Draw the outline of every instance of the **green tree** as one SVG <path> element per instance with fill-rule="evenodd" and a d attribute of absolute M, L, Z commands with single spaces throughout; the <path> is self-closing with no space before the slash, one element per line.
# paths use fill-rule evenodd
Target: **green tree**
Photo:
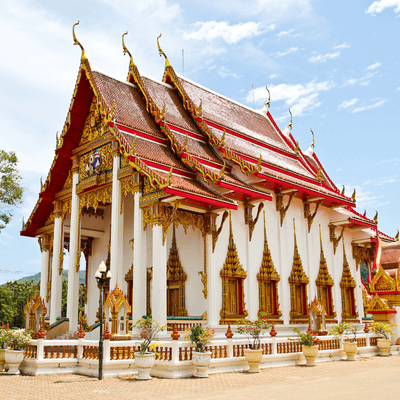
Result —
<path fill-rule="evenodd" d="M 7 152 L 3 150 L 0 150 L 0 231 L 9 223 L 13 215 L 11 212 L 13 206 L 19 206 L 22 202 L 23 189 L 21 185 L 21 177 L 17 168 L 18 159 L 16 155 L 13 151 Z"/>
<path fill-rule="evenodd" d="M 4 286 L 0 287 L 0 321 L 6 322 L 9 321 L 10 327 L 24 328 L 25 319 L 24 310 L 28 300 L 35 293 L 35 289 L 39 291 L 40 282 L 34 283 L 32 279 L 31 281 L 19 282 L 15 281 L 13 282 L 7 282 Z"/>

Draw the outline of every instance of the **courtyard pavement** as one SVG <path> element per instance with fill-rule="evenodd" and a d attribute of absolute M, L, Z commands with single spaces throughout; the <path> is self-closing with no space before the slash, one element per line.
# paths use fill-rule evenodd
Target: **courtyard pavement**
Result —
<path fill-rule="evenodd" d="M 353 362 L 338 361 L 319 363 L 314 367 L 291 366 L 262 369 L 259 374 L 237 373 L 223 373 L 210 375 L 209 379 L 190 378 L 173 380 L 154 378 L 150 381 L 137 381 L 134 376 L 113 378 L 107 377 L 100 381 L 94 378 L 69 374 L 40 376 L 12 376 L 0 372 L 0 400 L 65 399 L 86 399 L 90 400 L 103 399 L 116 399 L 121 400 L 130 399 L 216 399 L 220 400 L 231 399 L 265 399 L 294 400 L 333 399 L 371 400 L 380 399 L 400 399 L 400 355 L 395 355 L 390 357 L 382 357 L 360 358 Z"/>

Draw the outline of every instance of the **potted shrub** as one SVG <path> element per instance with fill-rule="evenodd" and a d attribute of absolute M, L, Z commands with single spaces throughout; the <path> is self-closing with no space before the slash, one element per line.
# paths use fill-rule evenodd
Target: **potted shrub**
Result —
<path fill-rule="evenodd" d="M 315 360 L 318 355 L 318 342 L 321 340 L 316 336 L 316 332 L 310 329 L 305 333 L 301 333 L 299 329 L 293 326 L 292 330 L 298 335 L 298 339 L 302 345 L 302 351 L 306 359 L 306 366 L 310 367 L 316 365 Z"/>
<path fill-rule="evenodd" d="M 373 322 L 369 324 L 369 328 L 375 333 L 383 337 L 377 340 L 377 345 L 380 351 L 380 356 L 389 356 L 389 352 L 391 344 L 390 337 L 389 335 L 394 334 L 393 327 L 398 325 L 396 324 L 391 324 L 380 322 Z"/>
<path fill-rule="evenodd" d="M 5 350 L 5 362 L 4 367 L 6 371 L 10 374 L 19 374 L 19 367 L 23 360 L 24 356 L 24 350 L 29 344 L 32 338 L 30 334 L 25 332 L 25 329 L 18 329 L 14 330 L 5 330 L 4 341 L 7 347 Z"/>
<path fill-rule="evenodd" d="M 347 338 L 347 340 L 343 342 L 343 349 L 347 356 L 346 361 L 355 361 L 355 355 L 357 352 L 357 342 L 356 338 L 357 332 L 357 328 L 351 323 L 342 322 L 342 323 L 335 326 L 329 331 L 330 334 L 336 336 L 343 336 Z"/>
<path fill-rule="evenodd" d="M 195 367 L 196 371 L 194 375 L 196 377 L 202 377 L 200 378 L 208 377 L 207 370 L 211 361 L 211 352 L 206 352 L 206 347 L 210 342 L 215 333 L 214 329 L 208 328 L 209 327 L 204 328 L 200 325 L 196 325 L 186 329 L 185 335 L 184 339 L 189 341 L 195 346 L 195 350 L 192 355 L 192 362 Z"/>
<path fill-rule="evenodd" d="M 262 350 L 260 347 L 260 337 L 264 332 L 265 330 L 269 329 L 272 325 L 267 322 L 266 318 L 260 318 L 254 321 L 246 319 L 240 320 L 240 325 L 237 329 L 237 333 L 243 334 L 248 337 L 250 348 L 246 350 L 246 359 L 248 363 L 250 368 L 248 372 L 253 373 L 259 372 L 259 366 L 262 360 Z"/>
<path fill-rule="evenodd" d="M 157 321 L 149 317 L 144 317 L 137 320 L 133 327 L 134 327 L 141 331 L 141 336 L 143 340 L 140 345 L 140 351 L 135 353 L 135 364 L 138 370 L 138 374 L 137 379 L 142 380 L 146 380 L 151 379 L 150 373 L 151 369 L 154 365 L 155 361 L 155 354 L 152 350 L 155 348 L 151 343 L 155 336 L 161 331 L 165 330 L 165 326 L 160 326 Z"/>

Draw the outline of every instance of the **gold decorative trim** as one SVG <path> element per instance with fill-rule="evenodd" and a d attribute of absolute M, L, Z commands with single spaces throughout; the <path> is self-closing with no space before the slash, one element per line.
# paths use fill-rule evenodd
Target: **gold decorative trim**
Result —
<path fill-rule="evenodd" d="M 352 243 L 352 249 L 353 257 L 356 261 L 356 266 L 357 272 L 361 261 L 364 261 L 367 265 L 368 266 L 374 261 L 375 255 L 375 249 L 376 245 L 374 244 L 366 244 L 365 246 L 361 246 L 355 243 Z"/>
<path fill-rule="evenodd" d="M 275 268 L 274 265 L 268 243 L 266 229 L 265 212 L 263 212 L 264 226 L 264 246 L 262 262 L 257 277 L 259 288 L 259 303 L 258 318 L 267 318 L 268 322 L 283 323 L 281 319 L 282 313 L 280 312 L 280 308 L 278 290 L 278 282 L 280 281 L 280 277 Z"/>
<path fill-rule="evenodd" d="M 295 227 L 295 221 L 293 218 L 294 232 L 294 255 L 292 269 L 291 273 L 288 279 L 290 287 L 291 306 L 290 317 L 290 323 L 308 323 L 307 306 L 308 304 L 307 287 L 309 280 L 303 268 L 301 258 L 298 249 Z"/>
<path fill-rule="evenodd" d="M 222 308 L 220 312 L 220 324 L 226 324 L 230 322 L 237 322 L 248 315 L 245 302 L 244 281 L 247 276 L 247 274 L 240 263 L 233 235 L 231 216 L 229 213 L 229 222 L 230 226 L 228 252 L 224 265 L 220 272 L 220 275 L 222 279 Z"/>

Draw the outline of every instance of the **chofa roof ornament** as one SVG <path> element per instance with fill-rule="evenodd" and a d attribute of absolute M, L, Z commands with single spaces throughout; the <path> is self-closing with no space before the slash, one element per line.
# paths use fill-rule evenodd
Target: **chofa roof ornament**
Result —
<path fill-rule="evenodd" d="M 287 128 L 291 130 L 292 129 L 292 125 L 293 121 L 292 114 L 291 110 L 289 108 L 290 118 L 291 116 L 290 122 L 287 126 Z"/>
<path fill-rule="evenodd" d="M 266 89 L 268 93 L 269 98 L 268 96 L 268 100 L 269 101 L 265 102 L 264 106 L 267 106 L 265 107 L 270 108 L 271 97 L 270 92 L 267 86 L 266 85 Z"/>
<path fill-rule="evenodd" d="M 85 55 L 85 51 L 83 47 L 79 41 L 77 39 L 75 33 L 75 29 L 74 29 L 77 24 L 78 26 L 80 22 L 78 19 L 78 22 L 73 25 L 72 30 L 73 37 L 74 43 L 72 44 L 77 45 L 81 48 L 82 53 L 81 56 L 81 61 L 83 61 L 87 59 Z"/>
<path fill-rule="evenodd" d="M 166 61 L 165 68 L 172 66 L 171 65 L 167 57 L 163 50 L 161 48 L 159 43 L 159 39 L 162 35 L 162 33 L 160 33 L 160 34 L 157 38 L 157 43 L 160 57 L 162 54 L 165 58 L 165 63 Z"/>
<path fill-rule="evenodd" d="M 122 35 L 122 39 L 123 55 L 128 54 L 130 58 L 130 66 L 134 66 L 135 64 L 134 62 L 131 54 L 127 48 L 125 44 L 124 37 L 124 36 L 128 34 L 128 31 L 127 31 Z"/>

